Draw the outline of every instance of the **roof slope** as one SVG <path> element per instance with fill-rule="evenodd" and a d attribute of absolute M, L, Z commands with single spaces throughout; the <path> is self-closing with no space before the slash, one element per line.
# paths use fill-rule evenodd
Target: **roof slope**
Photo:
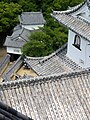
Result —
<path fill-rule="evenodd" d="M 10 107 L 6 105 L 1 102 L 0 103 L 0 120 L 32 120 L 32 119 L 22 114 Z"/>
<path fill-rule="evenodd" d="M 22 12 L 21 16 L 20 14 L 19 17 L 20 23 L 24 25 L 39 25 L 47 23 L 46 22 L 43 17 L 43 14 L 40 12 Z"/>
<path fill-rule="evenodd" d="M 0 86 L 0 101 L 2 101 L 25 115 L 32 117 L 32 119 L 37 120 L 37 119 L 40 120 L 89 120 L 90 118 L 90 74 L 90 70 L 85 71 L 73 73 L 60 75 L 61 74 L 44 77 L 37 77 L 34 79 L 29 79 L 18 81 L 14 81 L 7 83 L 2 83 Z"/>
<path fill-rule="evenodd" d="M 28 40 L 28 35 L 30 35 L 31 31 L 21 27 L 17 27 L 17 29 L 16 27 L 12 35 L 11 36 L 7 36 L 5 41 L 4 46 L 12 47 L 21 48 Z"/>
<path fill-rule="evenodd" d="M 56 73 L 62 73 L 74 71 L 79 69 L 83 69 L 74 62 L 66 56 L 67 48 L 67 44 L 66 44 L 63 46 L 55 52 L 51 54 L 50 55 L 45 57 L 41 59 L 35 59 L 34 57 L 32 58 L 33 57 L 28 58 L 25 60 L 28 65 L 39 75 L 48 75 Z"/>
<path fill-rule="evenodd" d="M 90 24 L 86 22 L 85 21 L 80 19 L 76 17 L 74 17 L 68 14 L 67 16 L 67 14 L 59 13 L 55 12 L 57 13 L 53 13 L 52 16 L 53 17 L 59 22 L 67 27 L 81 36 L 89 41 L 90 41 L 90 31 L 89 33 L 90 29 Z"/>

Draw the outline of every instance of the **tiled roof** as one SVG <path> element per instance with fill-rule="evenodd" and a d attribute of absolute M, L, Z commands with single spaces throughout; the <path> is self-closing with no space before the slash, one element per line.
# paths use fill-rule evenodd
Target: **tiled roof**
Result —
<path fill-rule="evenodd" d="M 28 34 L 29 36 L 31 32 L 35 31 L 36 30 L 31 30 L 31 31 L 22 27 L 21 25 L 22 24 L 28 25 L 40 25 L 45 23 L 45 21 L 41 12 L 24 12 L 19 16 L 20 22 L 21 24 L 19 25 L 18 25 L 14 28 L 13 33 L 11 36 L 7 36 L 5 41 L 4 46 L 12 47 L 21 48 L 28 40 Z"/>
<path fill-rule="evenodd" d="M 2 83 L 0 86 L 0 101 L 7 104 L 18 111 L 24 114 L 25 115 L 30 116 L 32 119 L 37 120 L 89 120 L 90 118 L 90 70 L 86 70 L 86 71 L 77 72 L 73 73 L 60 75 L 60 74 L 48 76 L 38 77 L 33 78 L 33 79 L 14 81 L 7 83 Z"/>
<path fill-rule="evenodd" d="M 46 22 L 43 17 L 43 14 L 40 12 L 22 12 L 21 16 L 20 14 L 19 17 L 20 23 L 24 25 L 39 25 L 47 23 Z"/>
<path fill-rule="evenodd" d="M 52 17 L 53 17 L 60 23 L 64 25 L 70 29 L 78 34 L 87 40 L 90 41 L 90 31 L 89 33 L 90 29 L 90 24 L 85 22 L 85 21 L 80 19 L 76 17 L 73 17 L 73 16 L 61 13 L 56 13 L 58 12 L 54 13 L 53 12 Z"/>
<path fill-rule="evenodd" d="M 14 27 L 13 32 L 22 28 L 22 27 L 19 23 L 18 25 Z"/>
<path fill-rule="evenodd" d="M 5 104 L 4 105 L 1 101 L 0 104 L 0 120 L 32 120 L 32 119 L 22 114 L 10 107 Z"/>
<path fill-rule="evenodd" d="M 23 63 L 23 59 L 21 55 L 12 65 L 12 66 L 5 71 L 2 76 L 3 80 L 6 81 L 10 81 L 12 76 L 14 75 L 15 71 L 16 71 L 21 67 Z"/>
<path fill-rule="evenodd" d="M 1 74 L 3 69 L 10 61 L 10 55 L 8 54 L 6 54 L 4 58 L 3 58 L 1 62 L 0 60 L 0 74 Z"/>
<path fill-rule="evenodd" d="M 39 75 L 48 75 L 56 73 L 57 73 L 69 72 L 74 71 L 82 68 L 76 64 L 76 63 L 71 60 L 66 56 L 67 48 L 67 44 L 64 45 L 64 46 L 59 49 L 55 52 L 50 55 L 45 57 L 40 60 L 41 59 L 36 59 L 29 57 L 31 58 L 28 58 L 25 60 L 28 65 Z"/>
<path fill-rule="evenodd" d="M 11 36 L 7 36 L 6 39 L 5 44 L 4 42 L 4 46 L 12 47 L 21 48 L 28 40 L 28 35 L 30 35 L 31 31 L 28 30 L 24 28 L 19 27 L 18 29 L 18 26 L 16 30 L 16 26 L 13 33 Z"/>

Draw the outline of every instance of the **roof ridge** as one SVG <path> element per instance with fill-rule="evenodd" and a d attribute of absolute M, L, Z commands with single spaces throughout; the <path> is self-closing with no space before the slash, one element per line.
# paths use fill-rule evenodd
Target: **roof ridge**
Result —
<path fill-rule="evenodd" d="M 19 37 L 21 37 L 23 41 L 27 42 L 27 40 L 22 37 L 22 33 L 25 31 L 23 30 L 28 30 L 23 27 L 22 28 L 22 29 L 19 35 Z"/>
<path fill-rule="evenodd" d="M 0 84 L 0 89 L 5 89 L 9 87 L 12 88 L 12 87 L 16 88 L 16 86 L 27 84 L 30 83 L 28 84 L 34 85 L 36 82 L 36 84 L 46 82 L 50 80 L 50 82 L 52 77 L 52 81 L 55 80 L 56 77 L 56 79 L 61 78 L 74 77 L 78 76 L 78 77 L 82 75 L 90 74 L 90 68 L 86 69 L 78 70 L 77 71 L 68 73 L 60 73 L 51 75 L 43 76 L 39 76 L 28 79 L 29 78 L 25 79 L 18 79 L 18 82 L 17 80 L 13 81 L 4 82 Z"/>

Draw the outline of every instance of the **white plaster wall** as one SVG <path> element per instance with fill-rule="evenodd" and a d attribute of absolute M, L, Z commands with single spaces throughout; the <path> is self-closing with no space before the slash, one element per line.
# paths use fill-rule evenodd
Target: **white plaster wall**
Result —
<path fill-rule="evenodd" d="M 87 4 L 84 4 L 83 7 L 82 7 L 76 11 L 71 14 L 71 15 L 76 16 L 77 14 L 84 13 L 86 12 L 87 14 L 88 9 Z"/>
<path fill-rule="evenodd" d="M 80 18 L 85 20 L 89 22 L 90 22 L 90 10 L 88 9 L 87 2 L 84 6 L 83 4 L 83 8 L 82 6 L 80 9 L 73 13 L 71 15 L 75 17 L 76 16 L 78 15 Z"/>
<path fill-rule="evenodd" d="M 18 48 L 7 47 L 7 53 L 17 54 L 21 55 L 22 53 L 21 54 L 21 50 L 22 49 Z"/>
<path fill-rule="evenodd" d="M 90 62 L 87 60 L 86 60 L 88 53 L 89 55 L 90 47 L 88 49 L 87 46 L 89 43 L 89 42 L 82 38 L 81 39 L 81 48 L 80 46 L 81 50 L 81 51 L 77 48 L 74 46 L 73 47 L 74 39 L 74 38 L 76 34 L 70 30 L 69 29 L 68 42 L 67 55 L 67 56 L 79 65 L 84 68 L 89 67 L 90 66 Z"/>
<path fill-rule="evenodd" d="M 67 56 L 79 65 L 84 68 L 90 67 L 90 42 L 89 42 L 83 38 L 81 38 L 81 48 L 80 46 L 81 50 L 81 51 L 71 44 L 75 43 L 74 42 L 75 33 L 70 30 L 69 29 L 68 40 L 68 46 L 67 50 L 68 48 L 67 52 Z M 90 22 L 90 10 L 88 9 L 87 2 L 85 5 L 75 12 L 71 14 L 72 16 L 76 17 L 77 16 L 89 22 Z"/>
<path fill-rule="evenodd" d="M 45 25 L 22 25 L 22 27 L 24 27 L 25 29 L 32 30 L 36 30 L 40 28 L 38 27 L 43 27 Z"/>
<path fill-rule="evenodd" d="M 86 46 L 86 66 L 84 67 L 87 67 L 85 68 L 90 67 L 90 44 L 89 42 Z"/>

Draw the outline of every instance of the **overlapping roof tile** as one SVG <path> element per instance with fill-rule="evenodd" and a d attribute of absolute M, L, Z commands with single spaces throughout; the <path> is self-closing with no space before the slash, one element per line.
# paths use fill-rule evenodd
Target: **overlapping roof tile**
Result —
<path fill-rule="evenodd" d="M 90 24 L 86 22 L 85 21 L 80 19 L 76 17 L 73 17 L 73 16 L 61 13 L 56 13 L 51 15 L 60 23 L 64 25 L 70 29 L 71 30 L 75 32 L 87 40 L 90 41 L 90 31 L 89 33 L 90 29 Z"/>
<path fill-rule="evenodd" d="M 46 23 L 46 21 L 45 21 L 43 16 L 41 12 L 22 12 L 22 13 L 19 17 L 20 23 L 24 25 L 41 25 Z"/>
<path fill-rule="evenodd" d="M 35 120 L 58 120 L 62 119 L 66 120 L 70 119 L 77 120 L 89 120 L 90 116 L 90 103 L 89 105 L 90 99 L 90 88 L 89 84 L 90 78 L 90 70 L 84 70 L 86 71 L 77 72 L 66 74 L 61 75 L 59 74 L 48 76 L 39 77 L 23 80 L 14 81 L 7 83 L 2 83 L 0 86 L 0 101 L 7 104 L 13 108 L 27 116 L 28 116 Z"/>
<path fill-rule="evenodd" d="M 67 50 L 67 44 L 66 44 L 59 49 L 53 53 L 48 56 L 44 57 L 41 59 L 34 59 L 34 57 L 26 58 L 26 60 L 25 60 L 28 65 L 39 75 L 48 75 L 56 73 L 63 73 L 67 72 L 65 73 L 69 72 L 67 73 L 74 71 L 81 69 L 82 69 L 82 68 L 66 56 Z"/>
<path fill-rule="evenodd" d="M 28 41 L 28 37 L 30 34 L 32 32 L 24 28 L 20 28 L 16 30 L 15 30 L 11 36 L 7 36 L 6 39 L 5 44 L 4 42 L 4 46 L 13 47 L 20 48 Z"/>

